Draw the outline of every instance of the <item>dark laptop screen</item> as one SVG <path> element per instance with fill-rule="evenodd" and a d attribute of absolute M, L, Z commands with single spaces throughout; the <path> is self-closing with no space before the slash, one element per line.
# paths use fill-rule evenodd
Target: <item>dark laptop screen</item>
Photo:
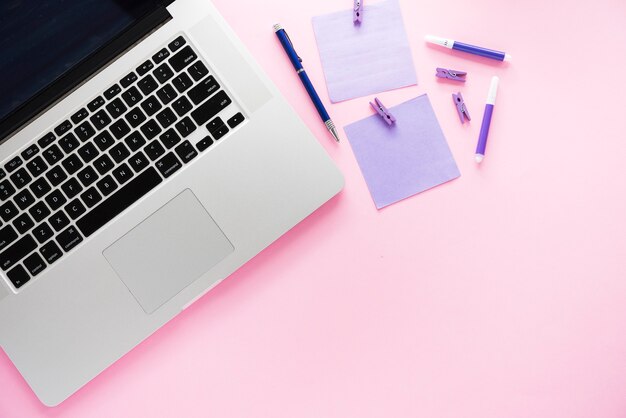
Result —
<path fill-rule="evenodd" d="M 158 0 L 0 0 L 0 122 L 56 80 L 111 41 L 144 16 L 154 11 L 163 2 Z"/>

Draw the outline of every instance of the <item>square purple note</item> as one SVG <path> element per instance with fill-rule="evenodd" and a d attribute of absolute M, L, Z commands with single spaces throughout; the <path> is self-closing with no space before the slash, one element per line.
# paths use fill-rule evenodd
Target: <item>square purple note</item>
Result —
<path fill-rule="evenodd" d="M 356 158 L 376 206 L 379 209 L 426 190 L 459 177 L 460 173 L 442 131 L 427 95 L 423 95 L 389 109 L 398 121 L 391 127 L 377 114 L 351 124 L 344 128 Z"/>
<path fill-rule="evenodd" d="M 362 24 L 354 24 L 352 9 L 326 15 L 314 17 L 312 21 L 330 98 L 333 103 L 417 84 L 417 79 L 408 40 L 404 26 L 400 7 L 397 0 L 388 0 L 372 4 L 365 1 Z"/>

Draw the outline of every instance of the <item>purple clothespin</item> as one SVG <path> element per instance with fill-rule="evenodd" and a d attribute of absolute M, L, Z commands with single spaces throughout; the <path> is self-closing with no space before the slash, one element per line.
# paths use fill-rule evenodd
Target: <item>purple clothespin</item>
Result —
<path fill-rule="evenodd" d="M 353 17 L 353 23 L 358 24 L 362 23 L 363 5 L 363 0 L 354 0 Z"/>
<path fill-rule="evenodd" d="M 469 122 L 471 119 L 463 98 L 460 92 L 457 94 L 452 94 L 453 99 L 455 103 L 461 122 L 462 123 L 466 122 L 465 121 L 465 117 Z"/>
<path fill-rule="evenodd" d="M 452 80 L 461 82 L 465 82 L 467 73 L 463 71 L 454 70 L 441 68 L 436 68 L 436 76 L 440 78 L 444 78 Z"/>
<path fill-rule="evenodd" d="M 382 103 L 378 98 L 375 98 L 375 103 L 370 102 L 370 104 L 376 111 L 385 121 L 389 126 L 393 125 L 396 121 L 396 119 Z"/>

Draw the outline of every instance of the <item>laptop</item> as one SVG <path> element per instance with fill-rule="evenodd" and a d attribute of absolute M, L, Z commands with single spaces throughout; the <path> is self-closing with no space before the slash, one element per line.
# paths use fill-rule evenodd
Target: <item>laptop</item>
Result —
<path fill-rule="evenodd" d="M 341 190 L 344 179 L 322 147 L 259 68 L 209 0 L 13 0 L 0 4 L 0 269 L 0 345 L 40 400 L 49 407 L 59 404 Z M 268 25 L 268 42 L 273 31 Z"/>

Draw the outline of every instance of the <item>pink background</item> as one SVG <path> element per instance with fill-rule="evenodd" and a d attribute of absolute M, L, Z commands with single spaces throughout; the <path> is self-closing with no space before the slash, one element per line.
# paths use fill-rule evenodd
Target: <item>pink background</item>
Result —
<path fill-rule="evenodd" d="M 352 6 L 352 0 L 272 1 L 215 0 L 217 6 L 346 175 L 346 186 L 343 192 L 58 408 L 46 409 L 37 400 L 4 353 L 0 353 L 0 417 L 350 417 L 551 418 L 626 417 L 626 125 L 626 1 L 600 0 L 587 2 L 471 0 L 425 1 L 401 0 L 420 85 L 379 95 L 388 107 L 428 92 L 463 177 L 377 212 L 348 143 L 332 144 L 273 34 L 271 25 L 279 20 L 288 30 L 325 102 L 329 103 L 310 22 L 312 16 Z M 427 32 L 508 51 L 514 59 L 510 66 L 427 47 L 422 39 Z M 489 80 L 495 73 L 502 78 L 485 164 L 477 168 L 473 156 Z M 372 113 L 365 98 L 327 107 L 339 127 Z M 434 76 L 436 66 L 469 71 L 466 86 L 438 81 Z M 460 125 L 450 94 L 461 89 L 474 121 Z"/>

